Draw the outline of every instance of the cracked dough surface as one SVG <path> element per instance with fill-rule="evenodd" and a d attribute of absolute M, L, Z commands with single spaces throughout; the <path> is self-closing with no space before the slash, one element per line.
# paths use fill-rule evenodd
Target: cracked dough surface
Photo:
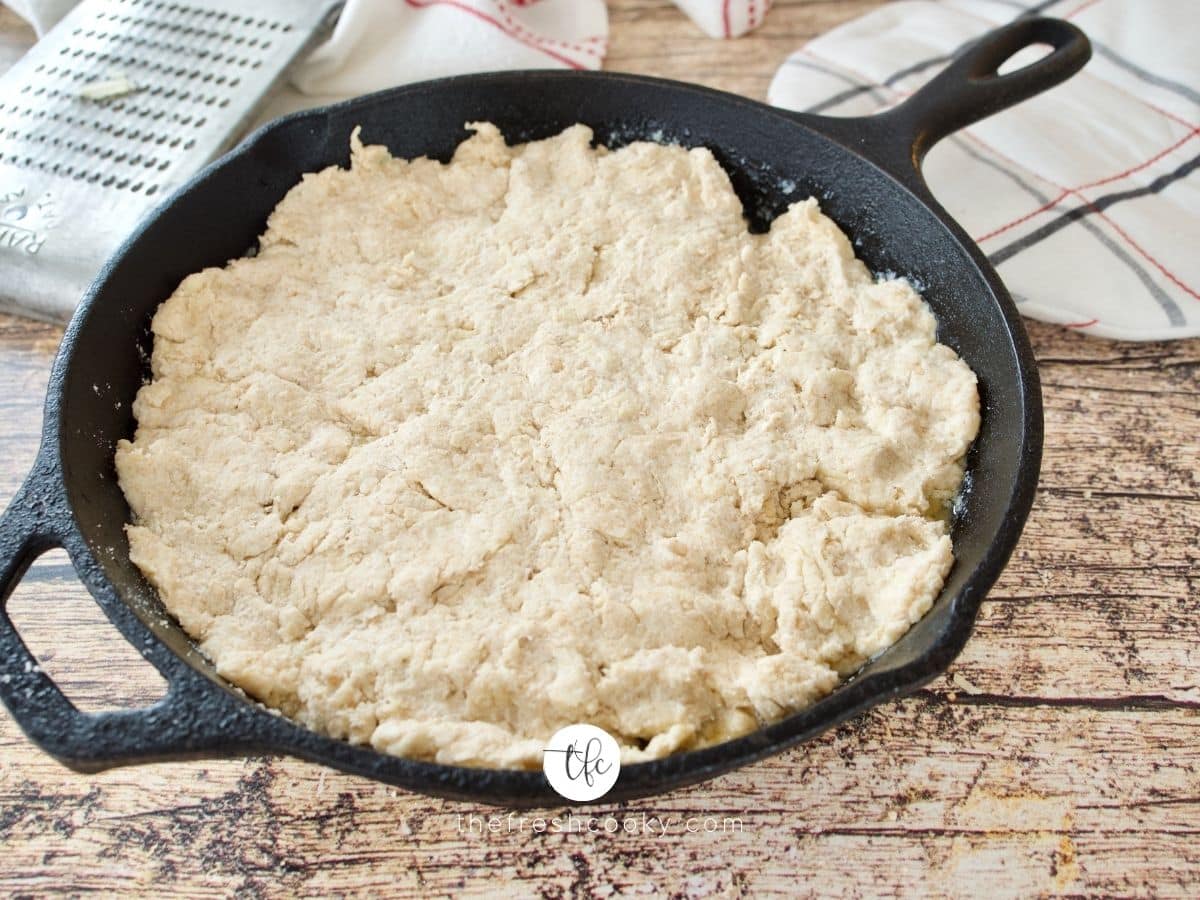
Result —
<path fill-rule="evenodd" d="M 449 164 L 400 160 L 353 137 L 352 167 L 306 175 L 273 212 L 258 255 L 189 276 L 154 316 L 153 380 L 137 394 L 135 440 L 119 444 L 115 463 L 136 522 L 128 528 L 133 559 L 224 677 L 313 729 L 399 755 L 470 765 L 537 768 L 548 737 L 562 725 L 590 721 L 616 736 L 628 762 L 723 740 L 810 703 L 905 632 L 931 605 L 953 560 L 943 509 L 962 481 L 962 458 L 979 425 L 975 375 L 935 337 L 935 318 L 906 281 L 875 281 L 813 199 L 796 203 L 762 235 L 750 235 L 727 176 L 709 152 L 642 142 L 614 152 L 592 147 L 584 125 L 543 141 L 508 148 L 495 127 L 480 123 Z"/>

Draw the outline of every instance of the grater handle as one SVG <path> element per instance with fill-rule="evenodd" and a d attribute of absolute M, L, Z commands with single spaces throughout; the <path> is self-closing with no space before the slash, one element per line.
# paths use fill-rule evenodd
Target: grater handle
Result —
<path fill-rule="evenodd" d="M 0 518 L 0 698 L 27 736 L 62 763 L 77 771 L 90 772 L 128 763 L 209 755 L 237 744 L 224 732 L 231 715 L 223 710 L 221 692 L 184 664 L 173 671 L 151 659 L 169 683 L 169 690 L 157 703 L 141 709 L 88 713 L 78 710 L 44 671 L 15 628 L 6 608 L 10 595 L 34 560 L 47 550 L 70 545 L 68 513 L 61 503 L 58 482 L 38 465 L 27 479 Z"/>

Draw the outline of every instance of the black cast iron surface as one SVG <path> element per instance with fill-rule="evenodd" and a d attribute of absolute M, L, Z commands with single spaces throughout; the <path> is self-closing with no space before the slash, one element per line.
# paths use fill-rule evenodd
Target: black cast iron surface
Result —
<path fill-rule="evenodd" d="M 385 144 L 396 156 L 449 158 L 472 120 L 492 120 L 512 142 L 548 137 L 582 121 L 609 147 L 644 138 L 710 148 L 728 171 L 753 228 L 763 228 L 791 202 L 812 195 L 854 241 L 859 255 L 874 271 L 905 274 L 920 286 L 939 321 L 939 339 L 954 348 L 978 375 L 982 404 L 981 432 L 967 459 L 968 483 L 951 526 L 957 561 L 930 612 L 900 640 L 827 697 L 775 724 L 727 743 L 625 768 L 606 801 L 629 799 L 698 782 L 797 744 L 878 703 L 908 693 L 942 672 L 966 642 L 981 602 L 1016 545 L 1034 496 L 1043 440 L 1040 389 L 1030 348 L 1011 299 L 979 250 L 931 197 L 920 175 L 920 159 L 939 138 L 1063 81 L 1084 66 L 1091 52 L 1082 32 L 1061 20 L 1026 19 L 983 37 L 905 104 L 869 119 L 832 119 L 787 113 L 740 97 L 669 81 L 609 73 L 523 72 L 475 75 L 418 84 L 291 116 L 270 124 L 200 174 L 152 215 L 109 262 L 82 301 L 65 334 L 50 380 L 41 448 L 34 468 L 0 520 L 0 598 L 6 600 L 34 557 L 52 547 L 65 547 L 83 583 L 121 632 L 169 681 L 167 696 L 149 709 L 93 714 L 79 713 L 38 666 L 5 613 L 0 611 L 0 697 L 29 737 L 67 765 L 84 772 L 151 760 L 264 752 L 289 753 L 436 796 L 521 806 L 561 804 L 541 773 L 444 766 L 392 757 L 313 733 L 247 699 L 215 674 L 130 560 L 123 526 L 130 516 L 112 465 L 116 441 L 133 434 L 132 401 L 148 374 L 151 316 L 184 276 L 242 255 L 257 239 L 271 210 L 304 173 L 348 162 L 349 134 L 360 125 L 364 142 Z M 1053 52 L 1023 69 L 999 77 L 996 69 L 1015 52 L 1034 44 L 1050 44 Z"/>

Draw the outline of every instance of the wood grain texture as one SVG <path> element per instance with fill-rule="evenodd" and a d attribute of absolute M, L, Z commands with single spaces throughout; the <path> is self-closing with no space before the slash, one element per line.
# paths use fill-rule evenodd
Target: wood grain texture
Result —
<path fill-rule="evenodd" d="M 4 71 L 16 61 L 34 41 L 35 36 L 32 30 L 26 23 L 5 7 L 0 6 L 0 72 Z"/>
<path fill-rule="evenodd" d="M 534 813 L 502 823 L 499 834 L 461 828 L 494 810 L 421 798 L 295 760 L 259 758 L 156 765 L 86 776 L 71 774 L 31 746 L 8 716 L 0 716 L 0 894 L 168 891 L 182 896 L 493 895 L 588 896 L 635 895 L 993 895 L 1194 896 L 1200 877 L 1200 549 L 1200 341 L 1138 345 L 1094 340 L 1055 327 L 1029 322 L 1045 385 L 1047 441 L 1041 491 L 1021 545 L 983 610 L 977 633 L 949 675 L 909 699 L 880 708 L 800 748 L 702 786 L 615 809 L 589 810 L 602 830 L 608 818 L 639 833 L 535 833 Z M 762 98 L 777 64 L 803 40 L 874 5 L 873 0 L 779 3 L 761 31 L 734 43 L 710 42 L 666 0 L 613 1 L 610 67 L 688 79 Z M 39 560 L 8 605 L 45 667 L 86 710 L 147 703 L 162 693 L 162 680 L 123 645 L 73 578 L 61 553 Z M 60 332 L 53 327 L 0 315 L 0 502 L 10 497 L 34 457 L 46 376 Z M 0 9 L 0 64 L 30 38 Z M 688 819 L 702 829 L 710 816 L 718 833 L 688 832 Z M 667 835 L 644 832 L 666 819 Z"/>

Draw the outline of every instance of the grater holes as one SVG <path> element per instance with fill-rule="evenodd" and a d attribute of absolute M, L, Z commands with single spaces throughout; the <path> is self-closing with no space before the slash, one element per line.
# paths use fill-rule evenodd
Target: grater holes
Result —
<path fill-rule="evenodd" d="M 58 172 L 107 189 L 152 194 L 165 185 L 164 157 L 183 157 L 208 143 L 203 130 L 226 115 L 247 83 L 257 86 L 258 75 L 249 74 L 271 68 L 285 34 L 303 30 L 275 17 L 251 15 L 252 5 L 238 10 L 217 10 L 192 0 L 102 0 L 87 19 L 72 25 L 72 46 L 53 49 L 36 62 L 31 84 L 16 83 L 0 104 L 0 152 L 11 155 L 12 165 Z M 142 90 L 98 104 L 80 102 L 79 89 L 85 82 L 106 77 L 105 71 L 125 72 Z M 50 142 L 70 136 L 73 144 L 49 153 Z M 43 166 L 36 160 L 48 157 L 55 160 Z"/>
<path fill-rule="evenodd" d="M 229 43 L 246 44 L 248 40 L 245 36 L 236 34 L 228 30 L 215 30 L 181 22 L 134 16 L 130 16 L 120 20 L 120 24 L 136 26 L 153 32 L 174 34 Z M 97 33 L 94 29 L 84 33 L 87 38 L 95 37 L 100 39 L 113 38 L 117 35 L 124 36 L 125 32 L 118 32 L 114 35 L 103 31 Z M 265 50 L 270 46 L 269 42 L 264 43 L 255 39 L 254 47 L 262 43 L 260 49 Z M 231 18 L 230 24 L 235 24 Z"/>
<path fill-rule="evenodd" d="M 170 63 L 158 62 L 133 55 L 125 55 L 118 52 L 106 52 L 90 51 L 83 57 L 89 61 L 101 62 L 133 69 L 140 68 L 165 75 L 185 79 L 193 79 L 206 76 L 205 81 L 215 76 L 202 70 Z M 62 77 L 68 76 L 73 70 L 55 67 L 51 72 L 58 71 Z M 81 73 L 70 76 L 76 79 L 91 77 L 92 73 Z M 217 83 L 224 83 L 226 76 L 218 76 Z"/>
<path fill-rule="evenodd" d="M 160 189 L 160 184 L 138 180 L 116 174 L 107 174 L 61 162 L 45 162 L 29 156 L 22 157 L 17 154 L 6 155 L 0 154 L 0 162 L 23 168 L 77 181 L 86 181 L 102 187 L 144 194 L 149 197 Z"/>
<path fill-rule="evenodd" d="M 10 131 L 9 136 L 12 141 L 20 141 L 71 153 L 108 164 L 136 169 L 166 171 L 170 166 L 172 160 L 155 156 L 145 157 L 139 153 L 132 154 L 115 147 L 91 144 L 86 142 L 39 134 Z M 22 157 L 15 152 L 4 159 L 15 165 L 27 168 L 75 177 L 87 176 L 90 181 L 93 171 L 89 168 L 77 168 L 62 161 L 44 164 L 31 155 Z M 176 148 L 182 144 L 185 150 L 194 145 L 194 141 L 185 142 L 180 137 L 158 136 L 155 144 Z M 132 181 L 118 172 L 112 172 L 114 178 Z"/>
<path fill-rule="evenodd" d="M 158 40 L 152 37 L 122 32 L 104 33 L 103 38 L 111 44 L 123 44 L 149 52 L 161 52 L 172 56 L 189 55 L 205 60 L 243 67 L 249 66 L 254 61 L 247 57 L 230 54 L 224 54 L 206 47 L 190 47 L 180 43 Z"/>

